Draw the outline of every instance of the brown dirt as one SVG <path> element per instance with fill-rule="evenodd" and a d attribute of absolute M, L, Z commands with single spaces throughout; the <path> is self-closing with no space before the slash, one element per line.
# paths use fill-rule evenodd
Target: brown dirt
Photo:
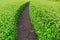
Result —
<path fill-rule="evenodd" d="M 20 19 L 18 26 L 19 26 L 18 29 L 18 40 L 37 40 L 35 33 L 32 31 L 34 30 L 29 17 L 29 5 L 25 7 L 21 15 L 20 16 L 20 17 L 19 21 Z"/>

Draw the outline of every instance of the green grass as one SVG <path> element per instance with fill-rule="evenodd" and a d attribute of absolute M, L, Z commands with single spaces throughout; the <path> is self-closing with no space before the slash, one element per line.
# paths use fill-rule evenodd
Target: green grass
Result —
<path fill-rule="evenodd" d="M 34 30 L 37 36 L 38 40 L 60 40 L 60 4 L 59 0 L 55 1 L 56 0 L 30 0 L 30 9 L 29 7 L 30 13 L 29 11 L 30 15 L 31 21 L 34 26 L 34 29 L 36 30 Z M 29 0 L 9 0 L 11 1 L 7 0 L 0 0 L 0 40 L 17 40 L 17 26 L 19 15 L 20 15 L 22 10 L 25 6 Z"/>
<path fill-rule="evenodd" d="M 31 21 L 33 25 L 35 30 L 34 30 L 37 36 L 38 40 L 60 40 L 60 3 L 55 1 L 41 0 L 31 0 L 30 3 L 30 9 L 29 7 L 30 13 L 29 11 L 30 15 Z"/>
<path fill-rule="evenodd" d="M 60 2 L 60 0 L 48 0 L 51 1 L 55 1 Z"/>
<path fill-rule="evenodd" d="M 24 3 L 25 4 L 29 1 L 27 0 L 0 0 L 0 40 L 17 40 L 17 24 L 18 20 L 17 22 L 18 18 L 19 14 L 20 15 L 23 8 L 24 7 L 25 7 Z"/>

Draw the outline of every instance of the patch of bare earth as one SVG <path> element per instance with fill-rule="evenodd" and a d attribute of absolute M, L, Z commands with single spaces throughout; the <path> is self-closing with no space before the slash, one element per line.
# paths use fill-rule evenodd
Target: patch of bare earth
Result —
<path fill-rule="evenodd" d="M 34 30 L 30 20 L 29 13 L 29 5 L 27 5 L 24 9 L 21 15 L 20 14 L 20 18 L 19 21 L 20 19 L 18 26 L 18 40 L 37 40 L 36 36 L 33 31 Z"/>

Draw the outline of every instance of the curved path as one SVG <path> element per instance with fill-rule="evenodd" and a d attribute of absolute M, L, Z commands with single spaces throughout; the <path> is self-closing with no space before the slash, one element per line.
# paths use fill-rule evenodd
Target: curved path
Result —
<path fill-rule="evenodd" d="M 20 17 L 19 21 L 20 19 L 18 26 L 19 26 L 18 29 L 18 40 L 37 40 L 37 39 L 33 31 L 33 26 L 31 24 L 29 16 L 29 5 L 27 5 L 20 16 Z"/>

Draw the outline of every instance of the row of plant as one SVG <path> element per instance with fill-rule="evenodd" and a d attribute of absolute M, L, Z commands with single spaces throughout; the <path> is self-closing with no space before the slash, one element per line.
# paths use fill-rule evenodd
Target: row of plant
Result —
<path fill-rule="evenodd" d="M 42 0 L 31 0 L 30 5 L 30 9 L 29 7 L 30 13 L 29 11 L 30 15 L 31 21 L 33 25 L 35 30 L 34 30 L 37 36 L 38 40 L 60 40 L 60 3 L 56 1 Z"/>
<path fill-rule="evenodd" d="M 25 8 L 25 3 L 29 2 L 27 1 L 29 0 L 0 0 L 0 40 L 17 40 L 17 27 L 18 29 L 17 24 L 19 15 L 20 15 L 23 8 L 24 6 Z"/>

